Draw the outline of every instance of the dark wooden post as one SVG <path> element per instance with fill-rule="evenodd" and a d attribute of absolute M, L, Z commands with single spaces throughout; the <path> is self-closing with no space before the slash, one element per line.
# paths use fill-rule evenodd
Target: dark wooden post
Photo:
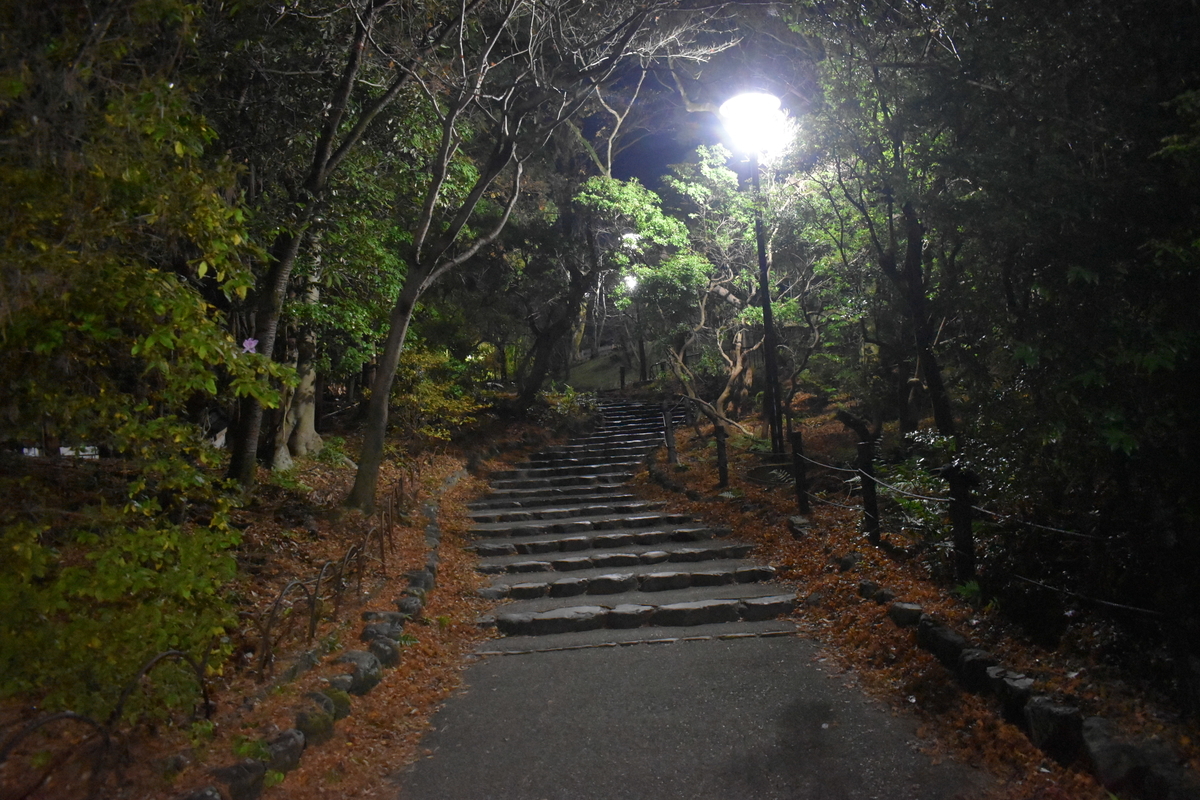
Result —
<path fill-rule="evenodd" d="M 728 461 L 726 443 L 727 433 L 721 425 L 717 424 L 714 428 L 714 433 L 716 438 L 717 448 L 719 487 L 724 488 L 728 486 L 729 477 L 728 472 Z"/>
<path fill-rule="evenodd" d="M 672 417 L 673 413 L 673 409 L 669 402 L 665 401 L 662 404 L 662 412 L 664 428 L 664 434 L 667 450 L 669 464 L 674 465 L 678 464 L 678 458 Z"/>
<path fill-rule="evenodd" d="M 626 385 L 625 370 L 625 366 L 620 366 L 619 371 L 620 390 L 624 392 Z"/>
<path fill-rule="evenodd" d="M 880 523 L 877 490 L 873 468 L 875 444 L 881 431 L 871 429 L 867 422 L 843 410 L 838 410 L 836 416 L 839 421 L 858 435 L 856 467 L 860 475 L 863 503 L 863 530 L 871 544 L 878 545 L 880 540 Z"/>
<path fill-rule="evenodd" d="M 801 430 L 793 430 L 790 435 L 792 451 L 793 470 L 798 510 L 800 514 L 807 515 L 811 511 L 808 494 L 808 489 L 806 463 L 803 457 L 803 439 Z"/>
<path fill-rule="evenodd" d="M 978 483 L 978 477 L 970 471 L 952 465 L 942 469 L 942 476 L 947 480 L 950 496 L 949 512 L 951 523 L 955 571 L 956 579 L 962 584 L 976 579 L 976 557 L 973 536 L 973 489 Z"/>

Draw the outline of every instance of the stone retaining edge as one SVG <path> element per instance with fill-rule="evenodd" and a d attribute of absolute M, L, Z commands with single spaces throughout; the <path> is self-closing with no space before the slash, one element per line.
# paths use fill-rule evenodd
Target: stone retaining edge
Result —
<path fill-rule="evenodd" d="M 353 670 L 327 679 L 328 688 L 305 696 L 305 703 L 295 709 L 295 727 L 282 732 L 264 744 L 265 758 L 248 758 L 227 766 L 209 769 L 210 774 L 226 791 L 212 785 L 178 796 L 178 800 L 256 800 L 264 789 L 268 772 L 285 773 L 295 769 L 308 746 L 321 743 L 332 737 L 335 723 L 351 714 L 351 696 L 367 695 L 382 679 L 384 668 L 399 664 L 401 644 L 394 638 L 402 634 L 405 622 L 420 613 L 428 593 L 435 587 L 442 533 L 438 520 L 441 496 L 469 473 L 462 468 L 447 478 L 434 496 L 423 504 L 422 511 L 428 521 L 425 528 L 426 554 L 424 568 L 405 573 L 409 586 L 395 602 L 398 611 L 364 611 L 361 619 L 365 623 L 359 638 L 369 649 L 344 651 L 333 660 L 332 664 L 350 664 Z"/>
<path fill-rule="evenodd" d="M 1164 745 L 1149 741 L 1133 742 L 1120 738 L 1109 721 L 1102 717 L 1084 717 L 1081 709 L 1038 692 L 1035 679 L 1004 667 L 992 653 L 973 646 L 968 639 L 913 603 L 894 602 L 896 595 L 868 580 L 859 585 L 859 595 L 882 605 L 888 604 L 888 616 L 898 627 L 913 628 L 916 644 L 931 653 L 952 674 L 966 691 L 995 698 L 1006 721 L 1018 726 L 1036 747 L 1065 766 L 1082 756 L 1094 776 L 1109 792 L 1121 792 L 1146 800 L 1194 800 L 1200 796 L 1200 783 Z"/>

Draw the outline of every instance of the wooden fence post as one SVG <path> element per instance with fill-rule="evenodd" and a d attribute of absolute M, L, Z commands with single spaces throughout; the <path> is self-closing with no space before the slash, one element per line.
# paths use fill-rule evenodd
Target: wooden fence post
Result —
<path fill-rule="evenodd" d="M 809 514 L 811 510 L 809 501 L 806 463 L 803 457 L 803 441 L 802 430 L 793 430 L 790 436 L 791 440 L 794 482 L 798 508 L 798 512 L 803 515 Z"/>
<path fill-rule="evenodd" d="M 720 424 L 716 424 L 714 428 L 714 432 L 716 439 L 717 447 L 719 486 L 721 489 L 727 487 L 729 482 L 727 449 L 726 445 L 727 433 Z"/>
<path fill-rule="evenodd" d="M 867 422 L 843 410 L 839 410 L 836 414 L 838 420 L 858 435 L 856 466 L 860 475 L 863 503 L 863 530 L 871 544 L 878 545 L 880 540 L 880 522 L 877 490 L 873 467 L 875 445 L 881 431 L 877 428 L 873 431 Z"/>
<path fill-rule="evenodd" d="M 951 465 L 942 470 L 942 476 L 947 480 L 950 497 L 949 513 L 951 524 L 956 579 L 962 584 L 976 579 L 976 557 L 973 536 L 973 489 L 978 483 L 978 477 L 973 473 L 960 467 Z"/>
<path fill-rule="evenodd" d="M 673 408 L 667 400 L 662 403 L 662 410 L 664 429 L 664 435 L 667 449 L 668 463 L 672 465 L 678 464 L 678 458 L 672 417 L 673 413 Z"/>

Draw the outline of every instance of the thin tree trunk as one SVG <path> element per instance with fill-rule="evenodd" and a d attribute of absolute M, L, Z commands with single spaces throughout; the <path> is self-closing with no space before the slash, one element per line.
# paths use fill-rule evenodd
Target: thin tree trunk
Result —
<path fill-rule="evenodd" d="M 371 388 L 363 440 L 354 486 L 343 504 L 347 506 L 366 513 L 373 511 L 379 470 L 382 464 L 391 389 L 414 309 L 425 280 L 424 273 L 410 272 L 404 283 L 389 319 L 389 332 Z"/>

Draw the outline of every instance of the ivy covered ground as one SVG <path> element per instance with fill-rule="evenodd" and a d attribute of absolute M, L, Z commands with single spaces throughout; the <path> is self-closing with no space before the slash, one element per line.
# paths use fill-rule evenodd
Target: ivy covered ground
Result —
<path fill-rule="evenodd" d="M 230 660 L 212 678 L 213 720 L 190 723 L 181 715 L 144 721 L 129 729 L 120 769 L 102 793 L 111 798 L 168 798 L 213 782 L 208 770 L 260 754 L 264 741 L 293 724 L 292 712 L 305 693 L 323 685 L 321 668 L 287 682 L 281 676 L 298 653 L 313 647 L 325 656 L 356 647 L 362 609 L 386 609 L 404 587 L 402 573 L 424 563 L 423 520 L 411 512 L 470 462 L 474 472 L 442 496 L 443 539 L 439 580 L 419 621 L 409 626 L 401 663 L 337 725 L 331 740 L 309 748 L 295 771 L 269 776 L 264 798 L 351 798 L 394 797 L 393 774 L 425 754 L 419 742 L 439 704 L 460 686 L 470 652 L 485 635 L 474 623 L 488 605 L 474 596 L 482 583 L 464 546 L 466 503 L 486 490 L 485 474 L 546 443 L 544 435 L 531 426 L 512 426 L 486 434 L 506 455 L 482 462 L 455 445 L 406 460 L 419 488 L 398 517 L 385 578 L 377 568 L 365 582 L 360 606 L 349 595 L 335 619 L 328 609 L 311 643 L 305 642 L 302 607 L 264 670 L 259 621 L 288 581 L 307 578 L 360 540 L 374 519 L 340 512 L 337 505 L 353 478 L 353 470 L 333 457 L 305 460 L 292 472 L 271 478 L 252 505 L 234 512 L 236 527 L 244 528 L 238 552 L 239 576 L 226 589 L 234 598 L 242 621 Z M 1074 620 L 1055 651 L 1035 646 L 993 608 L 977 607 L 937 579 L 939 551 L 921 551 L 893 525 L 885 528 L 890 550 L 872 548 L 858 535 L 854 497 L 827 475 L 806 536 L 794 539 L 786 525 L 796 503 L 790 488 L 757 486 L 743 477 L 762 462 L 750 439 L 731 439 L 731 485 L 718 488 L 710 430 L 679 429 L 680 467 L 667 468 L 661 451 L 658 465 L 690 493 L 662 488 L 643 471 L 636 481 L 639 492 L 719 524 L 759 543 L 759 557 L 774 565 L 804 599 L 794 616 L 803 633 L 825 646 L 819 659 L 841 666 L 840 679 L 884 699 L 899 714 L 916 715 L 934 757 L 956 758 L 984 768 L 998 777 L 1003 800 L 1109 797 L 1079 765 L 1064 767 L 1046 758 L 986 700 L 964 693 L 932 656 L 914 645 L 912 632 L 892 625 L 883 607 L 859 597 L 859 582 L 871 580 L 934 613 L 1009 664 L 1085 710 L 1116 720 L 1124 733 L 1169 743 L 1200 769 L 1196 727 L 1181 724 L 1150 690 L 1091 657 L 1096 638 L 1111 635 L 1103 620 Z M 67 725 L 34 740 L 0 772 L 6 798 L 37 768 L 64 754 L 68 759 L 32 797 L 82 797 L 88 749 L 68 746 L 86 731 Z M 854 444 L 830 416 L 809 419 L 804 434 L 813 455 L 834 460 Z M 2 709 L 4 727 L 37 714 L 28 703 Z M 854 552 L 862 558 L 846 571 L 836 561 Z M 393 485 L 403 472 L 393 464 L 381 485 Z"/>

